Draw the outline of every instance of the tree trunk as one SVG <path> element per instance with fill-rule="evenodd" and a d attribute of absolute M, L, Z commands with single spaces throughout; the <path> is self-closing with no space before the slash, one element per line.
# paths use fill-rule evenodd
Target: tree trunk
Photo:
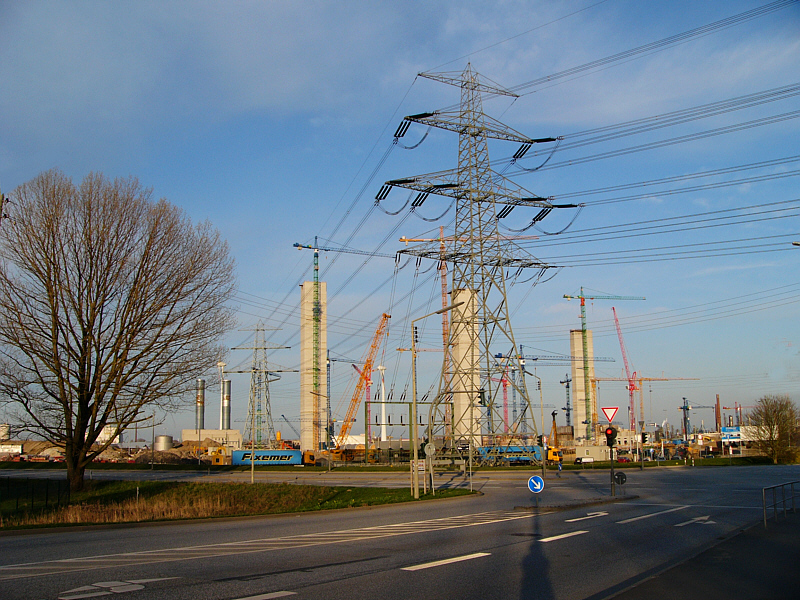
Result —
<path fill-rule="evenodd" d="M 71 492 L 78 492 L 83 490 L 84 484 L 84 477 L 85 467 L 77 468 L 68 468 L 67 473 L 67 477 Z"/>
<path fill-rule="evenodd" d="M 67 478 L 71 492 L 78 492 L 83 490 L 84 486 L 84 476 L 86 467 L 79 458 L 66 455 L 65 459 L 67 466 Z"/>

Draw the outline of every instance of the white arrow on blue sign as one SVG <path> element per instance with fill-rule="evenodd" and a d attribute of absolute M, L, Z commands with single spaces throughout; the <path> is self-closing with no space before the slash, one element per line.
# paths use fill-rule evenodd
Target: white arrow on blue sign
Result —
<path fill-rule="evenodd" d="M 536 493 L 542 492 L 545 486 L 545 483 L 542 477 L 537 475 L 531 477 L 528 481 L 528 488 L 531 492 Z"/>

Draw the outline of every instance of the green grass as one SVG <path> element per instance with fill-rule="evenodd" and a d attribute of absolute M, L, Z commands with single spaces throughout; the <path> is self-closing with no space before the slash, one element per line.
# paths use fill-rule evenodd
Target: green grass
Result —
<path fill-rule="evenodd" d="M 0 482 L 0 527 L 7 529 L 11 528 L 153 521 L 276 514 L 360 507 L 411 501 L 409 489 L 311 486 L 277 484 L 105 481 L 87 480 L 83 491 L 71 494 L 69 506 L 44 506 L 42 480 L 36 481 L 34 509 L 28 507 L 32 480 L 12 479 Z M 423 495 L 422 500 L 469 495 L 469 490 L 446 489 L 437 491 L 435 495 Z M 16 501 L 17 496 L 27 498 L 19 511 Z M 51 504 L 54 498 L 55 482 L 51 482 Z"/>

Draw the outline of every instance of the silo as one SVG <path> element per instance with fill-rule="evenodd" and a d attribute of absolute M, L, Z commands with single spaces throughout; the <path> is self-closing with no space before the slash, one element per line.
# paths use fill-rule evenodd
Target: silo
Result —
<path fill-rule="evenodd" d="M 156 436 L 154 446 L 155 451 L 166 451 L 173 448 L 173 440 L 172 436 L 168 435 L 160 435 Z"/>
<path fill-rule="evenodd" d="M 196 429 L 199 431 L 205 429 L 204 422 L 205 394 L 205 379 L 197 379 L 196 384 Z"/>
<path fill-rule="evenodd" d="M 230 407 L 231 397 L 231 380 L 222 380 L 223 388 L 222 407 L 223 411 L 222 429 L 226 430 L 230 429 L 230 419 L 231 411 Z"/>

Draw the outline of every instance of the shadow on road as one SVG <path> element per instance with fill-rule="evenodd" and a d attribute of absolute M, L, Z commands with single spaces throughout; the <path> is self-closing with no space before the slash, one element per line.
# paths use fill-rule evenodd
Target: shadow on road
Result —
<path fill-rule="evenodd" d="M 529 520 L 531 531 L 527 534 L 532 538 L 528 553 L 525 557 L 521 565 L 523 573 L 520 595 L 520 600 L 548 600 L 554 598 L 554 592 L 550 581 L 549 562 L 543 551 L 543 544 L 539 541 L 542 537 L 540 516 L 536 515 L 533 519 Z M 531 503 L 535 503 L 532 498 Z"/>

